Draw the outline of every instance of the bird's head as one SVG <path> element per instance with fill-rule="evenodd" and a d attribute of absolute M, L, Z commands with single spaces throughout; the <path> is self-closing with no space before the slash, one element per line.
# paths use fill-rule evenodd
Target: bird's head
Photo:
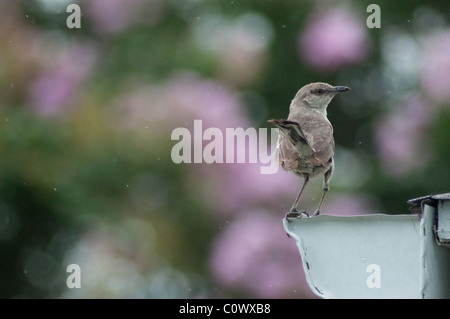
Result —
<path fill-rule="evenodd" d="M 320 82 L 307 84 L 299 90 L 293 100 L 292 99 L 291 107 L 305 106 L 316 110 L 325 115 L 326 115 L 326 110 L 328 105 L 335 95 L 340 92 L 349 91 L 351 88 L 344 86 L 333 86 L 329 84 Z"/>

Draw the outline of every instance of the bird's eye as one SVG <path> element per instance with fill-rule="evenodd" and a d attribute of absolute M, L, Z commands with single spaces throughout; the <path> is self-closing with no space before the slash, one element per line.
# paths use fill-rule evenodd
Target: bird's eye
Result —
<path fill-rule="evenodd" d="M 323 90 L 321 89 L 317 89 L 315 93 L 318 94 L 322 94 L 323 92 Z"/>

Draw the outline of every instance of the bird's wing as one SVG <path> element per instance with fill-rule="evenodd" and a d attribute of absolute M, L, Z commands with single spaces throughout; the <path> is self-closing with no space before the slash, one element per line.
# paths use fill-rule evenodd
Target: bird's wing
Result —
<path fill-rule="evenodd" d="M 315 166 L 325 165 L 330 161 L 334 154 L 335 146 L 333 135 L 333 128 L 330 122 L 316 116 L 309 117 L 304 117 L 299 125 L 301 127 L 306 139 L 311 146 L 314 150 L 311 159 L 311 163 Z"/>
<path fill-rule="evenodd" d="M 279 131 L 279 136 L 277 146 L 278 156 L 278 161 L 285 170 L 292 171 L 298 167 L 299 163 L 300 154 L 310 156 L 312 155 L 314 151 L 309 145 L 298 123 L 297 122 L 281 119 L 283 120 L 270 120 L 268 121 L 277 127 Z"/>
<path fill-rule="evenodd" d="M 268 121 L 277 127 L 282 135 L 287 138 L 290 143 L 294 146 L 299 142 L 304 144 L 310 146 L 313 151 L 314 150 L 308 142 L 298 122 L 287 120 L 281 119 L 279 120 L 273 119 Z"/>
<path fill-rule="evenodd" d="M 311 153 L 310 162 L 315 166 L 319 166 L 327 164 L 334 154 L 334 148 L 333 129 L 330 123 L 314 116 L 311 117 L 303 117 L 301 123 L 296 121 L 286 120 L 269 120 L 269 122 L 279 128 L 280 132 L 290 143 L 295 150 L 299 153 L 305 152 L 305 145 Z M 293 151 L 291 148 L 284 151 Z M 292 158 L 292 156 L 287 156 L 288 158 Z"/>

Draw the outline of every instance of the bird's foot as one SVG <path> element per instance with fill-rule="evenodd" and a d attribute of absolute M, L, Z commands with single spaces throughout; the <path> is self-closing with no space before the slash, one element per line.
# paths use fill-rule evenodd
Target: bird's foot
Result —
<path fill-rule="evenodd" d="M 320 213 L 319 209 L 318 211 L 317 209 L 312 216 L 318 216 Z"/>
<path fill-rule="evenodd" d="M 294 219 L 299 218 L 305 217 L 309 217 L 309 214 L 305 211 L 304 210 L 300 211 L 300 212 L 295 209 L 292 209 L 286 216 L 286 218 Z"/>

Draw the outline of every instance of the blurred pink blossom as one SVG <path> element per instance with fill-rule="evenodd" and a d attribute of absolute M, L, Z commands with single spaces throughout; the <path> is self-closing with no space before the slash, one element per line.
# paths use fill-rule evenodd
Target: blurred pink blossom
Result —
<path fill-rule="evenodd" d="M 85 7 L 87 15 L 95 31 L 102 34 L 112 34 L 120 32 L 132 25 L 141 22 L 151 23 L 157 21 L 161 12 L 161 0 L 155 0 L 148 1 L 144 0 L 97 0 L 93 1 L 89 0 L 83 3 L 83 11 Z M 143 14 L 145 6 L 150 6 L 150 10 L 145 10 L 145 15 Z"/>
<path fill-rule="evenodd" d="M 193 74 L 181 74 L 173 79 L 166 88 L 166 97 L 170 108 L 168 111 L 174 122 L 183 123 L 190 120 L 191 122 L 195 119 L 202 119 L 204 128 L 211 127 L 216 127 L 223 130 L 228 127 L 242 127 L 246 128 L 249 124 L 244 107 L 229 88 L 211 80 L 203 79 Z"/>
<path fill-rule="evenodd" d="M 428 161 L 429 156 L 427 156 L 426 130 L 430 122 L 429 111 L 432 106 L 427 100 L 418 95 L 410 96 L 400 104 L 396 112 L 387 116 L 379 122 L 376 129 L 375 140 L 381 162 L 385 171 L 389 174 L 400 177 L 408 173 L 413 169 L 419 167 Z"/>
<path fill-rule="evenodd" d="M 342 216 L 350 216 L 359 215 L 380 213 L 379 208 L 377 201 L 373 198 L 367 195 L 359 193 L 353 194 L 345 194 L 332 194 L 328 199 L 327 197 L 326 205 L 324 205 L 323 214 L 337 215 Z"/>
<path fill-rule="evenodd" d="M 289 209 L 293 202 L 301 184 L 301 179 L 286 172 L 281 167 L 276 174 L 261 174 L 260 169 L 261 165 L 265 166 L 267 164 L 237 163 L 231 164 L 202 165 L 193 168 L 193 172 L 197 178 L 201 177 L 206 186 L 204 189 L 197 189 L 212 207 L 223 216 L 231 216 L 240 214 L 242 212 L 254 209 L 257 207 L 271 207 L 281 218 Z M 309 195 L 305 193 L 305 197 Z"/>
<path fill-rule="evenodd" d="M 283 230 L 282 219 L 274 217 L 263 210 L 257 210 L 240 215 L 233 222 L 229 223 L 214 243 L 210 261 L 211 272 L 218 282 L 232 289 L 243 290 L 257 298 L 309 297 L 314 297 L 307 285 L 302 269 L 300 254 L 293 240 L 288 238 Z"/>
<path fill-rule="evenodd" d="M 433 34 L 424 41 L 422 56 L 420 62 L 421 76 L 420 80 L 422 86 L 429 95 L 433 97 L 436 101 L 441 102 L 450 101 L 450 29 L 441 30 Z"/>
<path fill-rule="evenodd" d="M 111 115 L 114 126 L 125 128 L 141 127 L 145 124 L 150 125 L 153 130 L 170 131 L 177 127 L 193 128 L 194 120 L 202 120 L 203 128 L 216 127 L 224 130 L 228 127 L 244 127 L 248 126 L 247 116 L 242 105 L 230 89 L 213 80 L 205 79 L 193 73 L 182 73 L 176 75 L 163 85 L 149 85 L 133 87 L 113 100 L 111 107 Z"/>
<path fill-rule="evenodd" d="M 299 50 L 302 56 L 308 64 L 317 69 L 330 70 L 334 70 L 347 65 L 362 62 L 368 55 L 370 47 L 370 43 L 367 34 L 367 28 L 364 20 L 360 19 L 355 13 L 346 9 L 340 8 L 338 9 L 332 9 L 312 15 L 309 19 L 305 28 L 299 39 Z"/>
<path fill-rule="evenodd" d="M 51 115 L 60 113 L 68 108 L 74 97 L 80 85 L 90 73 L 91 69 L 97 58 L 97 51 L 93 46 L 87 45 L 74 45 L 68 47 L 63 50 L 59 58 L 54 65 L 43 71 L 31 85 L 29 95 L 29 102 L 38 114 L 45 115 Z"/>
<path fill-rule="evenodd" d="M 224 207 L 230 210 L 245 210 L 250 208 L 255 205 L 270 205 L 281 208 L 281 213 L 289 209 L 290 200 L 294 199 L 299 189 L 301 182 L 299 178 L 285 171 L 280 167 L 277 173 L 267 175 L 260 173 L 261 164 L 236 164 L 230 167 L 228 178 L 229 188 L 222 198 Z"/>

